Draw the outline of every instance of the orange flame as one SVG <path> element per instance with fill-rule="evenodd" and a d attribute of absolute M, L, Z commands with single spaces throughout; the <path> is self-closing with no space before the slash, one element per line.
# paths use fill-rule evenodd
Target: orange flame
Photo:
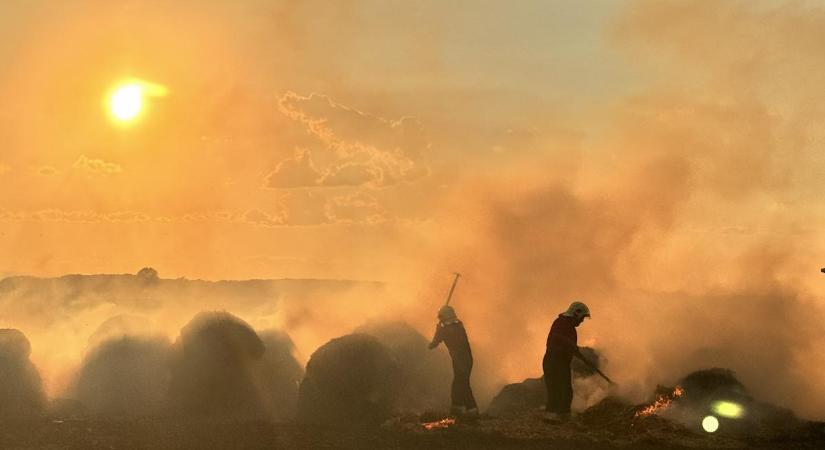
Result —
<path fill-rule="evenodd" d="M 446 418 L 441 420 L 433 422 L 423 423 L 422 425 L 426 430 L 441 429 L 447 428 L 455 424 L 456 420 L 453 418 Z"/>
<path fill-rule="evenodd" d="M 659 395 L 657 399 L 653 403 L 639 411 L 636 412 L 635 417 L 648 416 L 658 413 L 661 410 L 668 408 L 676 398 L 682 397 L 684 394 L 684 389 L 680 386 L 676 386 L 670 394 L 664 395 Z"/>

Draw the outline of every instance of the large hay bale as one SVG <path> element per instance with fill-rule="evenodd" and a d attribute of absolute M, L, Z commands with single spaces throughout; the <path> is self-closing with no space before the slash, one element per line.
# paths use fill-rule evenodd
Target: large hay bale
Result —
<path fill-rule="evenodd" d="M 802 422 L 789 410 L 759 401 L 752 396 L 738 379 L 733 371 L 721 368 L 712 368 L 695 371 L 680 380 L 679 384 L 684 390 L 684 395 L 673 402 L 673 406 L 664 410 L 661 415 L 666 418 L 676 421 L 698 430 L 701 420 L 706 416 L 714 414 L 720 422 L 719 433 L 734 436 L 767 439 L 793 432 L 802 426 Z M 741 410 L 739 417 L 720 415 L 719 402 L 725 402 L 738 405 Z"/>
<path fill-rule="evenodd" d="M 45 397 L 40 376 L 36 368 L 29 359 L 31 350 L 30 343 L 23 333 L 15 329 L 0 329 L 0 416 L 22 416 L 42 413 L 45 403 Z"/>
<path fill-rule="evenodd" d="M 313 353 L 307 365 L 305 377 L 300 386 L 298 408 L 298 418 L 304 422 L 327 423 L 357 423 L 372 424 L 380 422 L 390 416 L 397 406 L 400 377 L 400 373 L 398 365 L 390 350 L 373 337 L 365 334 L 352 334 L 331 340 Z"/>
<path fill-rule="evenodd" d="M 170 380 L 169 361 L 170 345 L 167 339 L 147 337 L 121 337 L 103 342 L 88 353 L 78 374 L 74 389 L 74 397 L 83 405 L 84 409 L 93 414 L 120 415 L 147 415 L 157 413 L 164 409 Z"/>
<path fill-rule="evenodd" d="M 728 369 L 718 368 L 713 368 L 695 371 L 689 374 L 678 383 L 688 394 L 690 398 L 695 399 L 715 398 L 720 396 L 725 397 L 742 397 L 749 396 L 744 386 L 736 377 L 734 372 Z"/>
<path fill-rule="evenodd" d="M 265 400 L 264 406 L 268 417 L 277 420 L 281 420 L 294 417 L 297 409 L 298 393 L 298 386 L 303 375 L 303 368 L 294 355 L 295 349 L 294 343 L 286 333 L 275 330 L 267 330 L 259 334 L 265 347 L 265 352 L 263 356 L 263 364 L 257 381 Z"/>
<path fill-rule="evenodd" d="M 488 414 L 498 416 L 518 413 L 539 408 L 546 403 L 546 390 L 543 378 L 529 378 L 520 383 L 514 383 L 504 386 L 500 392 L 494 397 L 487 410 Z"/>
<path fill-rule="evenodd" d="M 264 396 L 259 390 L 257 382 L 262 367 L 265 345 L 254 330 L 244 321 L 226 312 L 202 312 L 197 315 L 183 328 L 174 348 L 171 367 L 172 375 L 169 393 L 170 401 L 175 410 L 184 414 L 249 418 L 265 418 L 267 413 Z"/>
<path fill-rule="evenodd" d="M 450 389 L 452 377 L 452 369 L 449 355 L 445 352 L 430 351 L 426 348 L 429 340 L 405 322 L 397 321 L 395 322 L 370 322 L 356 329 L 354 333 L 361 333 L 370 335 L 389 348 L 399 365 L 399 374 L 401 389 L 399 393 L 399 403 L 402 409 L 415 412 L 422 412 L 428 410 L 443 410 L 450 406 Z"/>
<path fill-rule="evenodd" d="M 546 402 L 546 389 L 543 377 L 526 379 L 520 383 L 508 384 L 494 397 L 487 410 L 490 415 L 505 415 L 514 414 L 542 407 Z M 571 368 L 574 384 L 587 377 L 594 376 L 596 371 L 576 358 L 571 362 Z M 598 351 L 589 347 L 580 347 L 581 353 L 598 367 L 603 361 Z M 574 396 L 580 395 L 579 390 L 574 389 Z"/>

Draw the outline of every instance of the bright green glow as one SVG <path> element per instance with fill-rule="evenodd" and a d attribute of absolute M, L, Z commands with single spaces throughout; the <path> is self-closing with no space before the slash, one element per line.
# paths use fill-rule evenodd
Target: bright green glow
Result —
<path fill-rule="evenodd" d="M 744 411 L 742 406 L 736 403 L 725 401 L 719 401 L 712 404 L 712 409 L 717 415 L 728 418 L 738 418 L 742 416 Z"/>
<path fill-rule="evenodd" d="M 719 426 L 719 422 L 717 418 L 713 416 L 706 416 L 702 422 L 702 426 L 705 431 L 709 433 L 712 433 L 718 430 Z"/>

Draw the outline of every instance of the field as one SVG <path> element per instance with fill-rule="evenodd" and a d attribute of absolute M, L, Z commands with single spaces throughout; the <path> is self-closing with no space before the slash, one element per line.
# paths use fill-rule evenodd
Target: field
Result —
<path fill-rule="evenodd" d="M 825 448 L 825 427 L 821 424 L 811 423 L 789 435 L 769 438 L 734 438 L 719 434 L 706 434 L 696 430 L 690 430 L 655 416 L 621 425 L 622 420 L 607 420 L 586 412 L 563 425 L 544 423 L 538 411 L 507 418 L 482 417 L 471 423 L 460 423 L 445 429 L 425 430 L 417 417 L 401 417 L 372 428 L 310 426 L 291 423 L 242 422 L 160 418 L 118 419 L 80 419 L 64 420 L 53 418 L 0 420 L 0 449 L 159 449 L 195 448 L 202 449 L 248 449 L 257 448 L 280 449 L 306 448 L 329 449 L 536 449 L 543 448 L 566 449 L 595 448 L 614 449 L 625 448 L 662 449 L 720 448 Z M 605 422 L 601 426 L 596 420 Z"/>

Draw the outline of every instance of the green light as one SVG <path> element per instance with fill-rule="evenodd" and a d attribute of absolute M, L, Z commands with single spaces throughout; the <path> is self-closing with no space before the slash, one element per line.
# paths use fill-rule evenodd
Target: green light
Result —
<path fill-rule="evenodd" d="M 717 418 L 713 416 L 706 416 L 702 422 L 702 426 L 705 431 L 709 433 L 712 433 L 718 430 L 719 426 L 719 422 Z"/>
<path fill-rule="evenodd" d="M 720 416 L 728 418 L 738 418 L 742 416 L 744 412 L 744 410 L 742 406 L 736 403 L 725 401 L 718 401 L 713 404 L 712 407 L 713 412 Z"/>

